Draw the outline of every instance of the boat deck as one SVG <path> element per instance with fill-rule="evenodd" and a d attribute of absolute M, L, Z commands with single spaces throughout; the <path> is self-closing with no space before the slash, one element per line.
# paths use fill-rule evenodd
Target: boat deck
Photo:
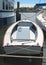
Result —
<path fill-rule="evenodd" d="M 42 23 L 46 28 L 46 20 L 45 15 L 44 17 L 42 12 L 41 14 L 36 17 L 42 22 Z"/>
<path fill-rule="evenodd" d="M 36 14 L 36 23 L 41 27 L 44 32 L 46 32 L 46 11 L 43 10 L 39 12 Z"/>

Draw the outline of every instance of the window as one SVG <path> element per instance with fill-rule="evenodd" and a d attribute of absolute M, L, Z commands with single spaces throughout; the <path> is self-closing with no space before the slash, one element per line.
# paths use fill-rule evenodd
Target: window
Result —
<path fill-rule="evenodd" d="M 3 9 L 5 9 L 5 5 L 4 0 L 3 1 Z"/>
<path fill-rule="evenodd" d="M 6 4 L 6 10 L 8 10 L 8 4 Z"/>
<path fill-rule="evenodd" d="M 11 10 L 15 9 L 13 8 L 15 7 L 11 6 Z"/>
<path fill-rule="evenodd" d="M 9 2 L 9 11 L 11 7 L 10 3 Z"/>

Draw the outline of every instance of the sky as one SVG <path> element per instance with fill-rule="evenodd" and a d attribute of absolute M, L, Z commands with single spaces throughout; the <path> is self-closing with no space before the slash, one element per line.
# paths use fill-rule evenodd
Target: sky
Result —
<path fill-rule="evenodd" d="M 15 0 L 15 8 L 18 1 L 19 3 L 20 1 L 20 6 L 22 7 L 27 6 L 25 7 L 29 6 L 27 7 L 33 7 L 35 5 L 33 4 L 40 3 L 46 3 L 46 0 Z"/>

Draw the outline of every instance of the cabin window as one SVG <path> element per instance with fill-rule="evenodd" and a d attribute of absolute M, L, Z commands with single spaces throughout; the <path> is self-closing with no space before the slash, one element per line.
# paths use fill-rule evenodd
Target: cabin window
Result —
<path fill-rule="evenodd" d="M 5 4 L 3 0 L 3 9 L 5 9 Z"/>
<path fill-rule="evenodd" d="M 13 2 L 11 8 L 13 11 L 14 7 Z"/>
<path fill-rule="evenodd" d="M 11 2 L 11 11 L 13 8 L 13 6 Z"/>
<path fill-rule="evenodd" d="M 8 10 L 8 4 L 6 4 L 6 10 Z"/>
<path fill-rule="evenodd" d="M 11 7 L 10 3 L 9 2 L 9 11 Z"/>
<path fill-rule="evenodd" d="M 5 0 L 6 11 L 7 9 L 8 11 L 8 2 L 9 4 L 8 0 Z"/>

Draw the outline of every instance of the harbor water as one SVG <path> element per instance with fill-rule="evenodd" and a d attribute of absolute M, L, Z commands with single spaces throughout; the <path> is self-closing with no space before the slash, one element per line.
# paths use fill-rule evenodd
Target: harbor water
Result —
<path fill-rule="evenodd" d="M 42 59 L 42 61 L 41 63 L 41 59 L 36 59 L 35 58 L 31 59 L 33 58 L 29 59 L 28 58 L 24 60 L 25 59 L 20 58 L 22 59 L 18 58 L 13 58 L 15 59 L 11 58 L 0 57 L 0 65 L 23 65 L 21 64 L 26 65 L 24 64 L 29 65 L 36 65 L 34 64 L 39 65 L 46 65 L 46 59 Z M 36 22 L 36 13 L 31 12 L 33 13 L 22 13 L 21 11 L 20 15 L 21 13 L 21 20 L 26 19 L 30 20 L 34 22 Z M 43 50 L 43 56 L 45 56 L 46 58 L 46 36 L 45 36 L 44 40 L 44 44 L 43 47 L 44 45 Z M 16 14 L 15 12 L 14 22 L 13 19 L 9 20 L 11 19 L 7 19 L 7 25 L 10 25 L 8 24 L 16 22 Z M 12 20 L 13 21 L 11 21 L 11 20 Z M 9 60 L 9 61 L 8 62 L 8 60 Z M 6 62 L 5 63 L 5 61 L 6 61 Z"/>

